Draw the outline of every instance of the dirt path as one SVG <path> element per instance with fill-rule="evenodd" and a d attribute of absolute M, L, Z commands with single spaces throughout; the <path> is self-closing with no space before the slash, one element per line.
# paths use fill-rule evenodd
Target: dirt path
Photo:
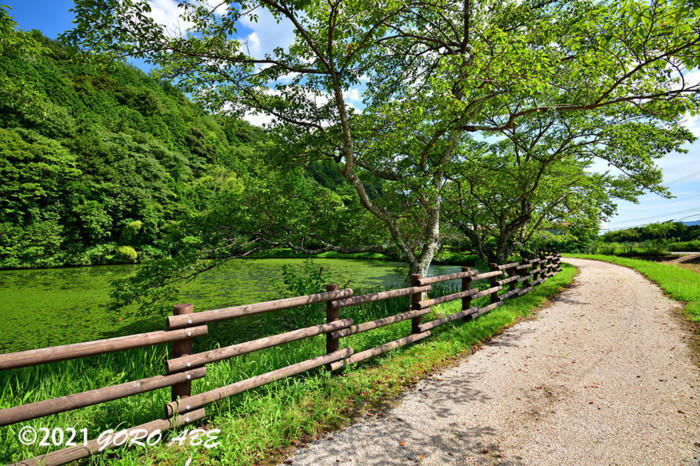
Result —
<path fill-rule="evenodd" d="M 383 416 L 368 419 L 311 444 L 290 459 L 293 464 L 402 464 L 416 462 L 431 464 L 700 464 L 700 370 L 694 365 L 686 343 L 689 333 L 672 314 L 679 305 L 664 297 L 660 289 L 630 269 L 595 261 L 566 259 L 581 269 L 575 284 L 533 319 L 516 325 L 461 363 L 438 377 L 423 382 L 407 393 L 398 406 Z"/>

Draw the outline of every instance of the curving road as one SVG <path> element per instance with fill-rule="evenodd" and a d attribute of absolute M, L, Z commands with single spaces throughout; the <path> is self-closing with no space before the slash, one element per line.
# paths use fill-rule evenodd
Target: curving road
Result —
<path fill-rule="evenodd" d="M 519 323 L 453 368 L 423 382 L 405 394 L 399 405 L 384 415 L 370 418 L 308 445 L 290 458 L 292 464 L 524 464 L 700 464 L 700 370 L 693 362 L 688 342 L 693 333 L 673 315 L 680 305 L 664 297 L 660 289 L 631 269 L 595 261 L 566 259 L 581 270 L 574 286 L 560 295 L 534 319 Z"/>

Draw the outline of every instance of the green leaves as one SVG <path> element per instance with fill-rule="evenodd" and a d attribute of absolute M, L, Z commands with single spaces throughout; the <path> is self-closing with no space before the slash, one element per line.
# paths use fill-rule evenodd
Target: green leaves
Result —
<path fill-rule="evenodd" d="M 465 167 L 485 173 L 482 190 L 458 191 L 467 205 L 523 203 L 530 181 L 544 178 L 548 187 L 515 217 L 520 228 L 544 198 L 561 199 L 547 210 L 598 216 L 612 209 L 603 192 L 631 199 L 645 188 L 664 193 L 654 159 L 675 149 L 689 136 L 673 130 L 682 114 L 700 109 L 698 83 L 687 82 L 688 71 L 699 64 L 700 22 L 697 11 L 684 2 L 558 0 L 544 3 L 537 0 L 470 2 L 333 2 L 311 1 L 226 4 L 222 14 L 208 10 L 197 0 L 179 2 L 190 31 L 175 37 L 151 19 L 145 0 L 76 0 L 76 28 L 65 37 L 88 52 L 138 56 L 158 65 L 160 76 L 174 80 L 210 110 L 240 115 L 251 111 L 271 117 L 272 135 L 298 163 L 320 160 L 334 163 L 355 191 L 362 206 L 382 224 L 414 267 L 425 268 L 440 242 L 441 202 L 455 177 L 474 178 Z M 235 31 L 250 9 L 266 12 L 294 28 L 294 43 L 265 56 L 250 54 Z M 602 158 L 626 174 L 622 177 L 586 177 L 585 165 L 595 158 Z M 506 204 L 499 219 L 481 218 L 473 227 L 484 231 L 509 225 L 512 207 Z M 360 85 L 364 107 L 354 110 L 345 97 L 349 88 Z M 572 175 L 583 182 L 571 194 L 551 177 Z M 560 139 L 572 135 L 572 149 L 549 165 Z M 509 136 L 515 145 L 530 141 L 536 148 L 511 147 L 491 140 Z M 599 211 L 592 212 L 576 199 L 594 195 Z M 502 241 L 514 241 L 514 229 Z"/>
<path fill-rule="evenodd" d="M 13 31 L 1 39 L 15 44 L 36 43 L 37 47 L 24 49 L 8 48 L 8 53 L 0 56 L 0 177 L 3 185 L 0 202 L 2 225 L 0 265 L 8 267 L 34 266 L 84 265 L 134 260 L 117 252 L 117 246 L 127 246 L 135 250 L 139 260 L 158 253 L 157 245 L 174 223 L 193 211 L 205 209 L 207 199 L 200 189 L 197 196 L 189 197 L 197 183 L 205 184 L 208 176 L 219 176 L 215 168 L 219 166 L 227 189 L 239 189 L 235 171 L 255 160 L 261 131 L 243 122 L 228 123 L 203 112 L 170 84 L 158 82 L 132 67 L 116 64 L 107 70 L 99 62 L 83 60 L 73 52 L 37 34 Z"/>

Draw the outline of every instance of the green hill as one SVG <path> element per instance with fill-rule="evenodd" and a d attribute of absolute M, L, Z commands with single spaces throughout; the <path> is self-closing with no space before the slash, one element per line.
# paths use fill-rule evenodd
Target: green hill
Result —
<path fill-rule="evenodd" d="M 97 264 L 134 261 L 137 255 L 153 251 L 165 228 L 188 210 L 197 209 L 196 201 L 188 198 L 189 185 L 214 170 L 236 172 L 236 163 L 254 155 L 256 143 L 265 135 L 262 131 L 241 121 L 216 118 L 196 106 L 169 83 L 160 82 L 134 67 L 117 63 L 108 65 L 85 62 L 77 54 L 46 38 L 36 31 L 20 32 L 8 27 L 12 20 L 5 16 L 0 33 L 0 267 L 35 267 Z"/>

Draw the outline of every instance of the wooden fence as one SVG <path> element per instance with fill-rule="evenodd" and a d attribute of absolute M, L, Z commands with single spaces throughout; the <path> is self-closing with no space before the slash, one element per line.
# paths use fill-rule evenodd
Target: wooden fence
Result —
<path fill-rule="evenodd" d="M 327 285 L 327 292 L 303 296 L 193 313 L 193 306 L 189 304 L 176 305 L 172 316 L 167 317 L 167 330 L 4 354 L 0 354 L 0 371 L 172 342 L 172 358 L 167 361 L 165 374 L 61 397 L 0 410 L 0 426 L 16 423 L 171 386 L 171 401 L 165 405 L 165 417 L 126 430 L 164 431 L 199 421 L 205 417 L 205 406 L 210 403 L 277 380 L 323 366 L 334 371 L 391 350 L 429 337 L 433 328 L 458 319 L 473 319 L 503 304 L 504 300 L 525 294 L 561 269 L 560 253 L 546 252 L 533 259 L 499 265 L 490 263 L 490 271 L 484 273 L 464 267 L 461 272 L 431 277 L 413 275 L 411 287 L 355 296 L 352 289 L 338 289 L 338 285 Z M 314 303 L 326 303 L 326 323 L 198 353 L 192 353 L 192 339 L 208 334 L 208 323 L 261 313 L 305 306 Z M 326 354 L 202 393 L 191 395 L 191 380 L 206 377 L 206 364 L 211 363 L 321 334 L 326 334 Z M 410 335 L 355 354 L 351 347 L 340 349 L 339 339 L 410 319 L 413 323 Z M 410 297 L 410 309 L 395 315 L 361 323 L 340 316 L 342 308 L 405 296 Z M 24 465 L 58 465 L 86 457 L 98 451 L 100 446 L 95 438 L 84 445 L 67 448 L 19 462 Z M 431 306 L 461 299 L 461 311 L 423 323 L 422 317 L 431 312 Z M 461 290 L 447 295 L 426 299 L 433 284 L 461 279 Z M 490 295 L 490 303 L 482 308 L 472 306 L 472 300 Z M 482 290 L 472 285 L 479 280 L 489 280 L 488 288 Z"/>

